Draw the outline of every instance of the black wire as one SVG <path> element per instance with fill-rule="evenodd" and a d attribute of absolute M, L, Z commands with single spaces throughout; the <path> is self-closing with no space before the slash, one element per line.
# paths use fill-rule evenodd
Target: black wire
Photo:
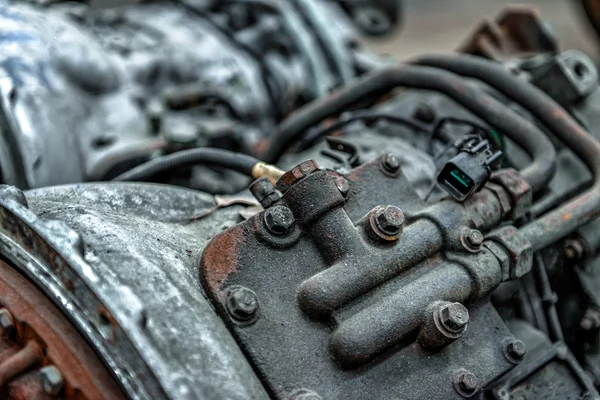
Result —
<path fill-rule="evenodd" d="M 196 148 L 194 149 L 184 150 L 156 158 L 140 165 L 114 178 L 113 181 L 145 181 L 160 173 L 163 173 L 174 169 L 188 166 L 203 165 L 225 168 L 239 172 L 248 176 L 252 176 L 252 170 L 255 164 L 259 162 L 256 158 L 243 154 L 221 149 L 211 148 Z"/>
<path fill-rule="evenodd" d="M 360 121 L 368 123 L 381 119 L 405 126 L 418 131 L 429 133 L 428 129 L 406 118 L 395 115 L 364 110 L 346 114 L 329 126 L 322 126 L 315 130 L 309 131 L 302 147 L 304 148 L 321 138 L 325 137 L 349 124 Z"/>
<path fill-rule="evenodd" d="M 455 74 L 435 68 L 409 65 L 390 65 L 374 71 L 359 79 L 355 83 L 333 93 L 325 99 L 313 102 L 299 109 L 279 125 L 271 140 L 269 147 L 262 158 L 271 163 L 275 163 L 289 147 L 303 137 L 305 130 L 360 103 L 364 103 L 365 99 L 376 99 L 388 93 L 396 87 L 430 90 L 445 94 L 480 118 L 494 129 L 515 141 L 532 156 L 533 162 L 520 172 L 535 192 L 544 188 L 554 175 L 556 168 L 556 151 L 552 143 L 540 129 L 502 103 Z"/>

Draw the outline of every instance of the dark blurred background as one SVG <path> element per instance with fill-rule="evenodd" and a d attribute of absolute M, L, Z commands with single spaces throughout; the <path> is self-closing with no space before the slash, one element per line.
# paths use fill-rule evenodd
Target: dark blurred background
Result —
<path fill-rule="evenodd" d="M 401 30 L 394 36 L 383 39 L 364 39 L 368 46 L 378 53 L 388 54 L 400 59 L 431 51 L 447 51 L 452 50 L 467 37 L 470 31 L 484 18 L 493 18 L 508 4 L 525 4 L 537 8 L 545 19 L 549 21 L 554 28 L 560 43 L 561 49 L 573 48 L 583 50 L 598 61 L 598 43 L 585 17 L 578 0 L 528 0 L 523 1 L 491 0 L 403 0 L 404 18 Z"/>

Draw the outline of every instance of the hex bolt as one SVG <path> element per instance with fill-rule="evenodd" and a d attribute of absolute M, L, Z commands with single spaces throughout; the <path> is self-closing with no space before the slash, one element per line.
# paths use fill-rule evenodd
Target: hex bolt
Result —
<path fill-rule="evenodd" d="M 264 216 L 264 222 L 266 227 L 273 235 L 280 236 L 285 236 L 291 232 L 295 223 L 294 215 L 290 209 L 281 205 L 277 205 L 265 211 Z"/>
<path fill-rule="evenodd" d="M 463 371 L 458 378 L 458 385 L 461 390 L 468 395 L 473 394 L 478 388 L 478 381 L 476 376 L 472 373 L 468 371 Z"/>
<path fill-rule="evenodd" d="M 400 168 L 400 162 L 396 154 L 389 153 L 383 158 L 382 162 L 382 166 L 386 172 L 394 174 L 398 172 Z"/>
<path fill-rule="evenodd" d="M 468 231 L 465 238 L 468 244 L 474 248 L 478 248 L 483 244 L 484 238 L 483 234 L 478 230 L 474 229 Z"/>
<path fill-rule="evenodd" d="M 396 236 L 401 232 L 404 222 L 404 215 L 401 209 L 395 206 L 387 206 L 378 210 L 375 215 L 376 225 L 379 230 L 385 235 L 392 236 Z"/>
<path fill-rule="evenodd" d="M 43 368 L 39 370 L 41 382 L 43 390 L 50 396 L 54 396 L 58 395 L 63 388 L 64 384 L 64 379 L 61 373 L 56 367 L 52 366 L 48 366 Z"/>
<path fill-rule="evenodd" d="M 517 360 L 522 360 L 526 353 L 526 346 L 524 342 L 518 339 L 514 339 L 509 342 L 506 349 L 508 354 L 514 359 Z"/>
<path fill-rule="evenodd" d="M 433 123 L 436 117 L 434 110 L 428 105 L 426 104 L 419 104 L 415 111 L 413 115 L 414 118 L 422 122 L 427 123 Z"/>
<path fill-rule="evenodd" d="M 459 332 L 464 329 L 467 325 L 469 321 L 469 313 L 466 307 L 459 303 L 451 303 L 440 310 L 440 322 L 444 328 L 451 332 Z"/>
<path fill-rule="evenodd" d="M 13 331 L 14 327 L 14 321 L 12 316 L 8 310 L 4 309 L 0 309 L 0 328 L 2 331 L 1 333 L 4 335 L 8 335 Z"/>
<path fill-rule="evenodd" d="M 229 290 L 226 301 L 226 307 L 228 312 L 233 319 L 239 322 L 248 322 L 254 319 L 257 314 L 259 306 L 257 296 L 255 292 L 246 287 L 238 286 L 239 287 L 234 287 Z"/>

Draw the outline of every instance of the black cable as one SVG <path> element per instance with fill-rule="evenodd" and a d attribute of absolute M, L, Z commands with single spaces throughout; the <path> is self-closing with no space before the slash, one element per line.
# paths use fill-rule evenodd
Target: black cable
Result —
<path fill-rule="evenodd" d="M 380 119 L 389 121 L 399 125 L 403 125 L 414 130 L 420 131 L 425 133 L 429 133 L 429 129 L 404 117 L 399 116 L 386 113 L 375 112 L 370 110 L 363 110 L 346 114 L 330 125 L 326 126 L 322 126 L 315 130 L 310 132 L 306 138 L 304 139 L 305 143 L 310 144 L 319 139 L 325 137 L 349 124 L 356 122 L 361 121 L 367 124 Z"/>
<path fill-rule="evenodd" d="M 197 165 L 205 165 L 230 169 L 251 177 L 253 168 L 260 161 L 253 157 L 243 154 L 221 149 L 211 148 L 196 148 L 182 151 L 159 157 L 138 166 L 114 178 L 113 181 L 145 181 L 160 173 L 163 173 L 178 168 Z"/>
<path fill-rule="evenodd" d="M 334 116 L 367 99 L 375 99 L 389 92 L 396 87 L 405 87 L 436 91 L 445 94 L 472 112 L 499 132 L 511 138 L 527 151 L 533 157 L 533 162 L 521 172 L 534 191 L 539 191 L 551 180 L 555 172 L 556 150 L 545 134 L 530 122 L 488 94 L 477 88 L 455 74 L 435 68 L 407 65 L 396 65 L 384 67 L 365 76 L 352 85 L 335 92 L 325 99 L 311 103 L 295 112 L 279 126 L 264 157 L 267 162 L 276 162 L 287 149 L 302 136 L 307 129 L 328 117 Z"/>

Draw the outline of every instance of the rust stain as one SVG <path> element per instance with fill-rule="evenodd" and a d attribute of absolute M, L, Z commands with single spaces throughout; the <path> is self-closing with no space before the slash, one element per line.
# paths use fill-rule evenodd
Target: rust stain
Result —
<path fill-rule="evenodd" d="M 111 376 L 94 352 L 71 324 L 53 304 L 26 279 L 4 262 L 0 262 L 0 307 L 4 307 L 12 316 L 14 321 L 14 331 L 12 335 L 0 338 L 0 356 L 0 380 L 5 380 L 8 387 L 10 399 L 31 398 L 47 398 L 32 396 L 38 392 L 40 383 L 37 368 L 53 364 L 63 375 L 65 382 L 60 398 L 68 400 L 87 400 L 108 398 L 117 400 L 124 398 Z M 11 364 L 3 363 L 7 360 L 14 359 Z"/>
<path fill-rule="evenodd" d="M 566 214 L 562 216 L 562 218 L 565 222 L 566 221 L 572 218 L 572 214 L 568 213 L 570 214 Z"/>
<path fill-rule="evenodd" d="M 244 242 L 244 228 L 238 225 L 231 228 L 215 237 L 208 245 L 204 251 L 202 258 L 203 279 L 211 294 L 216 296 L 220 290 L 221 286 L 227 279 L 230 274 L 237 272 L 238 253 L 240 245 Z"/>

